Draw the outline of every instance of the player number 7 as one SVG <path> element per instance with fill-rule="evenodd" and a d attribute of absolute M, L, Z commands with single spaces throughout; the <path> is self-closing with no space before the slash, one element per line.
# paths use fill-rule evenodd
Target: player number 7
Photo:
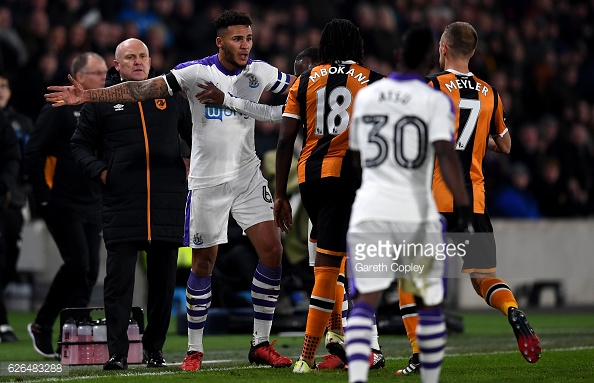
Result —
<path fill-rule="evenodd" d="M 480 100 L 468 99 L 461 98 L 458 107 L 461 109 L 470 109 L 470 114 L 461 132 L 459 133 L 455 148 L 456 150 L 463 151 L 466 147 L 473 133 L 476 128 L 477 122 L 481 107 L 481 103 Z"/>

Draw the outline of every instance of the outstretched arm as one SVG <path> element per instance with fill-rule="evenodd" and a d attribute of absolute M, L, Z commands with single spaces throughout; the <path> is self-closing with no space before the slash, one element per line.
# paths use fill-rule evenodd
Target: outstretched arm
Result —
<path fill-rule="evenodd" d="M 72 84 L 71 86 L 51 86 L 46 89 L 54 93 L 45 94 L 46 101 L 54 103 L 51 105 L 55 107 L 66 105 L 78 105 L 86 102 L 99 103 L 105 102 L 110 103 L 126 103 L 140 101 L 153 98 L 161 98 L 169 95 L 167 85 L 163 77 L 157 77 L 142 81 L 129 81 L 106 88 L 92 89 L 87 90 L 83 89 L 82 85 L 70 75 L 67 76 Z"/>

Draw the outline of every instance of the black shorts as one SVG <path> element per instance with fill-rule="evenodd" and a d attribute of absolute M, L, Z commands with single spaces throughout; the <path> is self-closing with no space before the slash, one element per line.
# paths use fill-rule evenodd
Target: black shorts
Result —
<path fill-rule="evenodd" d="M 464 263 L 462 269 L 462 273 L 470 273 L 474 272 L 485 273 L 492 273 L 496 271 L 496 245 L 493 232 L 493 228 L 488 214 L 481 214 L 473 213 L 472 223 L 474 227 L 475 234 L 470 237 L 466 254 L 463 258 Z M 456 212 L 450 213 L 441 213 L 446 219 L 448 228 L 456 227 L 458 216 Z M 459 236 L 466 238 L 467 233 Z M 458 238 L 459 233 L 457 233 L 454 238 Z"/>
<path fill-rule="evenodd" d="M 317 251 L 329 255 L 342 256 L 346 255 L 346 237 L 355 193 L 360 184 L 358 180 L 353 178 L 328 177 L 304 182 L 299 185 L 303 205 L 312 223 L 312 231 L 310 235 L 310 240 L 317 243 Z"/>

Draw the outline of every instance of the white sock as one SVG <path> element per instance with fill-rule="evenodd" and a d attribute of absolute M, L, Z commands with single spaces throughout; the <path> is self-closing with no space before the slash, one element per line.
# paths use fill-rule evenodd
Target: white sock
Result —
<path fill-rule="evenodd" d="M 378 325 L 374 323 L 372 327 L 371 344 L 370 342 L 371 349 L 377 350 L 381 350 L 379 343 L 379 336 L 377 326 Z M 374 321 L 375 323 L 376 318 L 374 315 Z"/>
<path fill-rule="evenodd" d="M 417 342 L 420 350 L 419 355 L 421 379 L 423 383 L 437 383 L 439 380 L 440 373 L 445 351 L 446 339 L 446 328 L 443 316 L 440 309 L 432 310 L 418 310 L 419 319 L 419 323 L 417 327 Z"/>

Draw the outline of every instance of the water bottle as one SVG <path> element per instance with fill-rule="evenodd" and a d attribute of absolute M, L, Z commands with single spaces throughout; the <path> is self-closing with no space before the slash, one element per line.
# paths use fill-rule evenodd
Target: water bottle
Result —
<path fill-rule="evenodd" d="M 76 323 L 73 318 L 68 318 L 65 322 L 62 328 L 62 336 L 61 359 L 61 363 L 67 365 L 72 365 L 79 364 L 78 357 L 78 345 L 70 344 L 78 341 L 77 332 L 77 328 Z"/>
<path fill-rule="evenodd" d="M 108 348 L 106 343 L 107 339 L 107 329 L 105 319 L 95 321 L 93 327 L 93 364 L 104 364 L 109 358 Z"/>
<path fill-rule="evenodd" d="M 78 335 L 78 342 L 82 342 L 78 348 L 78 360 L 79 364 L 93 364 L 93 356 L 92 343 L 93 339 L 92 332 L 92 327 L 90 321 L 86 320 L 79 323 L 77 337 Z"/>
<path fill-rule="evenodd" d="M 128 326 L 127 334 L 129 342 L 128 363 L 141 363 L 143 358 L 142 345 L 140 335 L 139 326 L 135 319 L 131 319 Z"/>

